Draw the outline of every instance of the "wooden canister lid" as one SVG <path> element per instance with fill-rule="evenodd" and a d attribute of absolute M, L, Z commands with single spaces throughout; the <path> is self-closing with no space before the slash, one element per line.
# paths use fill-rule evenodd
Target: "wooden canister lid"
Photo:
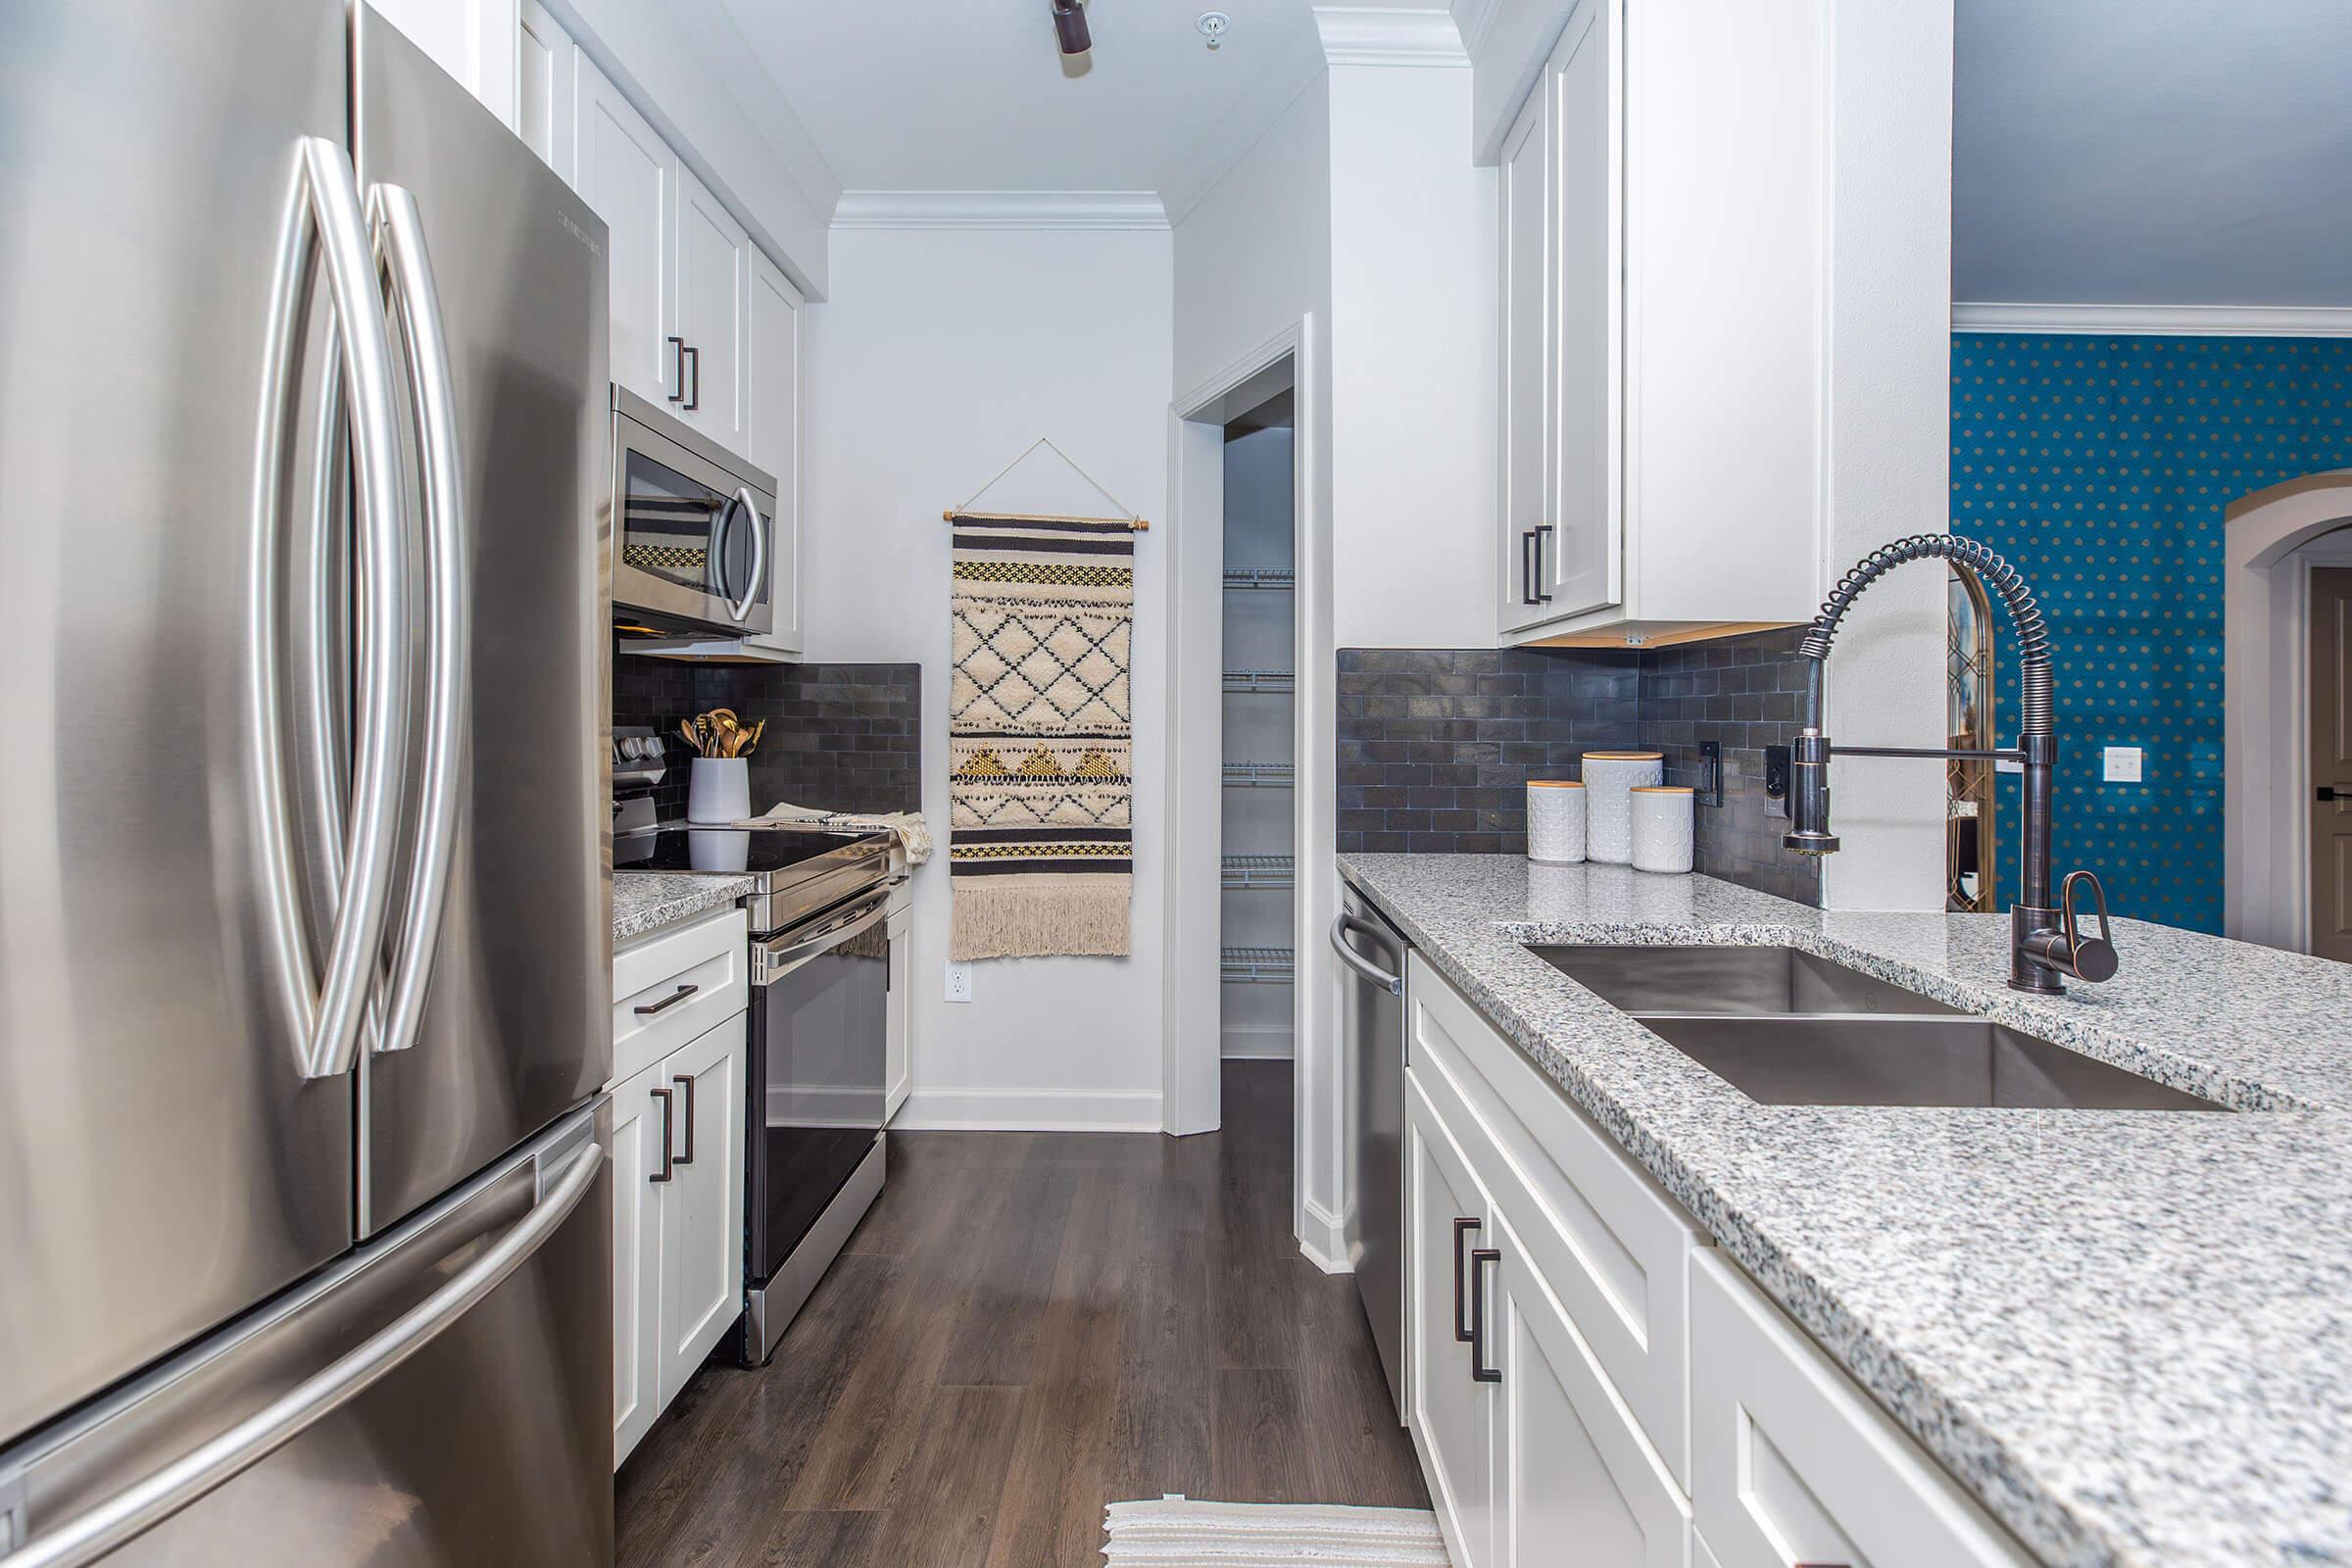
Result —
<path fill-rule="evenodd" d="M 1652 785 L 1654 786 L 1632 786 L 1629 793 L 1693 794 L 1693 787 L 1682 786 Z"/>
<path fill-rule="evenodd" d="M 1583 788 L 1584 784 L 1578 780 L 1530 780 L 1527 786 L 1531 788 L 1566 788 L 1570 789 Z"/>
<path fill-rule="evenodd" d="M 1662 760 L 1663 753 L 1654 751 L 1591 751 L 1580 754 L 1584 760 Z"/>

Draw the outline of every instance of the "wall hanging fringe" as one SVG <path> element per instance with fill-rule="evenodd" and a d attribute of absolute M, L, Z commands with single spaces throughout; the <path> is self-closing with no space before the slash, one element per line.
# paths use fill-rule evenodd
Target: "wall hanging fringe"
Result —
<path fill-rule="evenodd" d="M 973 513 L 970 507 L 1041 446 L 1049 448 L 1075 473 L 1118 510 L 1122 515 L 1111 517 L 1062 516 L 1058 520 L 1078 522 L 1120 523 L 1137 532 L 1149 531 L 1150 523 L 1099 481 L 1048 436 L 1041 435 L 980 487 L 963 505 L 943 511 L 943 520 L 953 523 L 959 515 L 991 520 L 1034 519 L 1035 514 Z"/>

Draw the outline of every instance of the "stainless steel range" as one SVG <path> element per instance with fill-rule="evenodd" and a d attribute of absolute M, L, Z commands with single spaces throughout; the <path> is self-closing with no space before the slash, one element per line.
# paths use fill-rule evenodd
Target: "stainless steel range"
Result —
<path fill-rule="evenodd" d="M 700 828 L 678 825 L 615 837 L 615 870 L 734 871 L 753 875 L 755 887 L 742 901 L 750 916 L 752 995 L 748 1066 L 746 1299 L 739 1350 L 749 1364 L 762 1363 L 884 1185 L 889 946 L 884 922 L 890 894 L 909 873 L 896 837 L 787 829 Z"/>

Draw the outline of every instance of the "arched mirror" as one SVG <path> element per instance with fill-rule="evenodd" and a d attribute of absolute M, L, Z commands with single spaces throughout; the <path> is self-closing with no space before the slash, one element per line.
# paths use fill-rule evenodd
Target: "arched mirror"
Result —
<path fill-rule="evenodd" d="M 1995 694 L 1992 617 L 1986 592 L 1974 573 L 1955 564 L 1949 575 L 1947 606 L 1947 744 L 1954 749 L 1989 750 L 1996 745 L 1994 718 Z M 1946 830 L 1947 910 L 1964 912 L 1998 911 L 1995 885 L 1995 766 L 1991 761 L 1954 758 L 1946 761 L 1947 824 Z"/>

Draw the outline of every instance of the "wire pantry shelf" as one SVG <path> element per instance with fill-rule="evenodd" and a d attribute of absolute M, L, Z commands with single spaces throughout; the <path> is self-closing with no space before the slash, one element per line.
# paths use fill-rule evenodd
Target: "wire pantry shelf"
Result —
<path fill-rule="evenodd" d="M 1252 984 L 1292 984 L 1295 976 L 1295 957 L 1293 949 L 1264 947 L 1226 947 L 1221 949 L 1221 975 L 1226 983 Z"/>
<path fill-rule="evenodd" d="M 1287 761 L 1229 761 L 1223 765 L 1223 783 L 1235 787 L 1293 788 L 1295 780 L 1295 765 Z"/>
<path fill-rule="evenodd" d="M 1292 671 L 1242 669 L 1228 669 L 1223 674 L 1224 688 L 1226 692 L 1258 693 L 1289 693 L 1294 690 L 1295 676 Z"/>
<path fill-rule="evenodd" d="M 1295 589 L 1295 568 L 1232 568 L 1225 571 L 1222 578 L 1226 589 L 1246 591 L 1290 591 Z"/>
<path fill-rule="evenodd" d="M 1230 855 L 1222 858 L 1222 884 L 1226 889 L 1289 888 L 1295 885 L 1295 858 L 1289 855 Z"/>

